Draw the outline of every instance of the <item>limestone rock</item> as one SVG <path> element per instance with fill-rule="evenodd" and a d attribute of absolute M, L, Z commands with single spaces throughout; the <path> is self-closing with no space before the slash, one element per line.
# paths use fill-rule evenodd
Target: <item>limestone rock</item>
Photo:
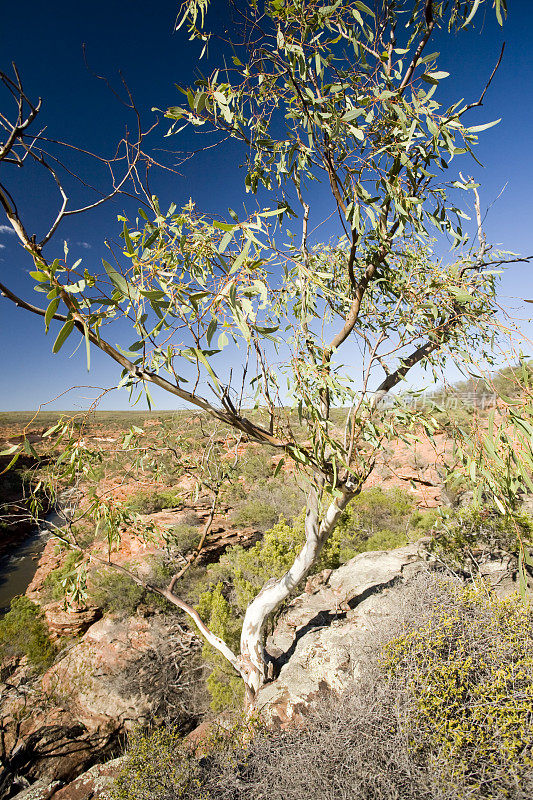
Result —
<path fill-rule="evenodd" d="M 272 722 L 284 726 L 305 716 L 306 710 L 324 694 L 346 690 L 362 671 L 373 641 L 379 640 L 381 631 L 401 602 L 402 584 L 418 572 L 427 569 L 426 559 L 420 554 L 420 542 L 391 551 L 370 552 L 358 555 L 317 584 L 308 584 L 309 593 L 301 595 L 291 602 L 268 641 L 267 648 L 278 676 L 276 680 L 265 685 L 259 692 L 257 704 Z"/>
<path fill-rule="evenodd" d="M 93 765 L 115 755 L 125 733 L 156 718 L 162 698 L 166 699 L 176 677 L 174 662 L 165 659 L 169 649 L 177 658 L 200 646 L 193 634 L 182 630 L 176 621 L 163 615 L 155 615 L 149 618 L 137 616 L 124 620 L 108 617 L 93 624 L 80 641 L 64 650 L 58 661 L 40 677 L 33 674 L 30 666 L 21 662 L 0 687 L 3 715 L 5 756 L 0 767 L 0 798 L 12 797 L 15 789 L 26 790 L 25 800 L 49 800 L 52 796 L 50 786 L 56 791 L 70 783 Z M 85 798 L 81 781 L 70 794 L 64 793 L 60 798 Z M 155 652 L 159 660 L 152 659 Z"/>
<path fill-rule="evenodd" d="M 58 663 L 51 667 L 43 677 L 43 686 L 46 691 L 53 691 L 56 697 L 65 697 L 71 710 L 77 719 L 93 731 L 111 723 L 115 729 L 130 729 L 139 724 L 146 724 L 151 715 L 152 707 L 149 696 L 138 696 L 127 681 L 121 680 L 121 676 L 131 669 L 143 653 L 155 646 L 161 633 L 158 629 L 159 623 L 156 619 L 134 616 L 123 620 L 107 616 L 91 626 L 81 641 L 71 649 Z"/>
<path fill-rule="evenodd" d="M 103 764 L 98 764 L 94 766 L 71 783 L 64 787 L 56 791 L 50 796 L 50 800 L 103 800 L 105 791 L 111 788 L 114 780 L 119 771 L 124 759 L 124 755 Z"/>

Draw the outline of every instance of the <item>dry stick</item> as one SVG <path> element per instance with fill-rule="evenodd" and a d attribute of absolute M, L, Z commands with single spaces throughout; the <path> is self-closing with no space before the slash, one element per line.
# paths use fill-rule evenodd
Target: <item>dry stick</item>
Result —
<path fill-rule="evenodd" d="M 499 57 L 495 66 L 484 88 L 478 101 L 467 105 L 460 111 L 460 115 L 473 108 L 478 107 L 482 105 L 484 97 L 500 65 L 503 58 L 505 46 L 505 41 L 502 45 Z"/>
<path fill-rule="evenodd" d="M 205 541 L 211 529 L 218 499 L 218 491 L 213 499 L 209 515 L 203 530 L 199 543 L 194 551 L 186 557 L 186 564 L 178 572 L 174 574 L 167 588 L 172 593 L 177 582 L 200 556 L 204 547 Z"/>
<path fill-rule="evenodd" d="M 15 305 L 31 312 L 37 315 L 44 317 L 46 313 L 46 310 L 33 305 L 24 300 L 16 295 L 3 284 L 0 281 L 0 294 L 11 300 Z M 67 316 L 57 313 L 53 315 L 53 319 L 64 322 L 67 320 Z"/>

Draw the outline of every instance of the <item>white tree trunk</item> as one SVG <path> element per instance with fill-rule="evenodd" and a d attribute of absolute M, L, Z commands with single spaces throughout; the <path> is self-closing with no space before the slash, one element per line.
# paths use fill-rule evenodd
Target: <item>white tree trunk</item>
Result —
<path fill-rule="evenodd" d="M 247 674 L 246 683 L 254 696 L 265 681 L 264 631 L 266 623 L 271 614 L 286 600 L 300 582 L 308 575 L 318 558 L 323 545 L 336 526 L 340 515 L 355 494 L 345 491 L 341 497 L 334 500 L 329 506 L 322 520 L 319 521 L 317 494 L 313 489 L 306 508 L 305 531 L 306 541 L 289 570 L 279 579 L 267 582 L 248 607 L 244 619 L 241 636 L 240 671 Z"/>

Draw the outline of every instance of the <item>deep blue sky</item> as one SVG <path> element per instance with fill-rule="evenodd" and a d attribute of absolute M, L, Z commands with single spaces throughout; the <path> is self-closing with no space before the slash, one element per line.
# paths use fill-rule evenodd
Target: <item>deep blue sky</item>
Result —
<path fill-rule="evenodd" d="M 123 131 L 124 111 L 105 86 L 86 70 L 81 47 L 86 44 L 87 59 L 91 69 L 117 85 L 121 69 L 140 109 L 150 118 L 152 106 L 163 108 L 180 102 L 174 83 L 187 83 L 195 74 L 197 47 L 188 43 L 183 32 L 173 34 L 177 3 L 165 0 L 148 3 L 137 0 L 82 3 L 53 0 L 48 3 L 26 0 L 25 4 L 3 4 L 0 34 L 0 68 L 7 71 L 12 60 L 19 67 L 28 95 L 44 97 L 43 119 L 51 135 L 99 152 L 109 152 Z M 533 254 L 532 184 L 533 72 L 529 35 L 533 21 L 533 8 L 529 0 L 509 0 L 510 15 L 502 32 L 488 10 L 483 30 L 464 33 L 442 46 L 439 68 L 452 73 L 443 90 L 452 98 L 476 99 L 498 56 L 502 40 L 506 40 L 506 56 L 481 109 L 473 110 L 468 123 L 473 125 L 503 117 L 501 124 L 481 135 L 476 154 L 486 167 L 482 170 L 473 161 L 457 161 L 458 166 L 481 182 L 483 205 L 488 206 L 506 183 L 508 187 L 487 216 L 486 230 L 489 241 L 523 254 Z M 0 410 L 35 408 L 74 385 L 112 386 L 119 379 L 115 366 L 95 351 L 91 371 L 87 374 L 82 351 L 71 357 L 73 347 L 66 345 L 58 356 L 50 354 L 54 336 L 43 337 L 43 321 L 0 299 Z M 157 192 L 168 202 L 172 199 L 180 206 L 192 197 L 200 207 L 223 213 L 230 206 L 237 208 L 243 197 L 240 174 L 235 172 L 236 152 L 216 149 L 183 166 L 180 174 L 157 179 Z M 71 221 L 62 231 L 72 253 L 98 265 L 106 253 L 102 239 L 117 234 L 116 217 L 123 203 L 119 202 Z M 28 264 L 13 236 L 0 230 L 0 279 L 31 300 L 33 281 L 27 276 Z M 52 207 L 50 187 L 35 182 L 32 176 L 17 175 L 21 206 L 29 209 L 29 228 L 40 233 Z M 533 307 L 519 303 L 516 298 L 533 298 L 533 266 L 521 265 L 510 268 L 502 284 L 502 303 L 527 320 Z M 90 391 L 78 388 L 47 407 L 70 408 L 84 406 Z M 101 408 L 125 408 L 128 395 L 115 392 L 104 401 Z M 225 26 L 223 0 L 213 0 L 210 14 L 219 28 Z M 175 138 L 166 141 L 172 148 L 187 147 Z M 159 407 L 172 407 L 168 397 L 160 397 Z M 526 320 L 522 329 L 532 336 L 533 326 Z"/>

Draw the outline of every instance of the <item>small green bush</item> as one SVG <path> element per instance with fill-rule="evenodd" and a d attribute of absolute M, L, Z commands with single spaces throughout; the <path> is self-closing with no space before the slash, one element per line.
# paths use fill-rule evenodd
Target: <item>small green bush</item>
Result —
<path fill-rule="evenodd" d="M 241 496 L 235 490 L 232 502 L 228 501 L 234 508 L 231 518 L 235 525 L 255 526 L 263 532 L 283 518 L 292 522 L 300 514 L 305 504 L 305 495 L 298 485 L 292 482 L 287 482 L 283 475 L 256 482 L 249 491 Z"/>
<path fill-rule="evenodd" d="M 184 739 L 180 731 L 175 727 L 147 732 L 139 731 L 130 738 L 126 758 L 112 790 L 110 800 L 194 800 L 215 800 L 218 796 L 218 788 L 224 798 L 238 800 L 241 796 L 234 784 L 233 770 L 239 771 L 245 767 L 249 744 L 255 735 L 266 731 L 265 726 L 258 717 L 246 718 L 239 715 L 232 724 L 221 726 L 213 725 L 209 733 L 195 746 Z M 222 784 L 217 786 L 217 779 L 222 779 Z"/>
<path fill-rule="evenodd" d="M 318 569 L 335 568 L 360 553 L 376 550 L 388 550 L 400 547 L 428 533 L 433 525 L 437 516 L 437 510 L 420 511 L 416 508 L 414 498 L 399 487 L 384 489 L 380 487 L 373 487 L 364 491 L 352 501 L 344 513 L 337 527 L 326 544 Z"/>
<path fill-rule="evenodd" d="M 283 518 L 269 530 L 263 536 L 253 547 L 246 549 L 239 545 L 228 548 L 218 563 L 209 568 L 208 579 L 213 586 L 220 582 L 229 588 L 228 597 L 235 612 L 242 615 L 251 601 L 268 579 L 281 577 L 293 562 L 304 541 L 303 515 L 291 526 Z"/>
<path fill-rule="evenodd" d="M 126 762 L 120 772 L 111 795 L 112 800 L 176 800 L 181 797 L 194 795 L 200 786 L 200 766 L 192 750 L 188 751 L 182 746 L 182 738 L 176 729 L 160 729 L 147 734 L 139 732 L 130 738 Z"/>
<path fill-rule="evenodd" d="M 55 658 L 56 650 L 50 640 L 43 612 L 40 607 L 24 596 L 14 598 L 11 602 L 10 609 L 0 621 L 0 655 L 1 659 L 17 656 L 27 656 L 31 664 L 39 671 L 43 671 L 49 667 Z"/>
<path fill-rule="evenodd" d="M 81 560 L 80 554 L 76 551 L 70 549 L 67 553 L 61 566 L 50 572 L 46 577 L 42 589 L 42 599 L 46 602 L 53 602 L 65 599 L 66 587 L 69 577 L 74 573 L 76 566 Z"/>
<path fill-rule="evenodd" d="M 152 514 L 168 508 L 181 507 L 183 500 L 180 495 L 170 490 L 154 490 L 150 491 L 140 491 L 129 497 L 126 504 L 129 511 L 140 514 Z"/>
<path fill-rule="evenodd" d="M 242 708 L 244 697 L 244 690 L 242 681 L 235 673 L 233 669 L 223 657 L 213 648 L 205 643 L 203 650 L 203 655 L 211 671 L 207 681 L 207 687 L 212 699 L 211 704 L 212 711 L 219 711 L 229 708 Z M 200 594 L 197 609 L 202 619 L 213 633 L 225 641 L 234 651 L 238 651 L 241 623 L 240 619 L 234 612 L 222 592 L 222 582 Z"/>
<path fill-rule="evenodd" d="M 130 577 L 114 570 L 104 569 L 92 572 L 90 576 L 88 598 L 89 602 L 109 612 L 125 616 L 132 616 L 144 598 L 145 593 L 143 588 L 134 583 Z"/>
<path fill-rule="evenodd" d="M 274 469 L 270 456 L 270 453 L 265 451 L 265 448 L 259 448 L 251 446 L 242 457 L 239 466 L 239 472 L 243 477 L 247 486 L 253 487 L 271 477 Z"/>
<path fill-rule="evenodd" d="M 231 516 L 232 523 L 237 526 L 249 526 L 261 529 L 265 529 L 278 521 L 280 514 L 277 508 L 270 504 L 254 498 L 251 499 L 247 498 L 244 502 L 240 503 L 238 507 Z"/>
<path fill-rule="evenodd" d="M 479 550 L 478 557 L 484 553 L 488 555 L 503 551 L 507 553 L 518 553 L 520 541 L 526 546 L 533 544 L 533 520 L 526 514 L 517 512 L 511 516 L 503 515 L 494 508 L 473 503 L 444 514 L 436 522 L 430 547 L 446 562 L 452 566 L 475 572 L 475 562 L 472 558 L 473 550 Z"/>
<path fill-rule="evenodd" d="M 184 555 L 196 548 L 199 543 L 201 534 L 198 526 L 183 523 L 172 526 L 165 533 L 165 539 L 168 545 L 172 550 Z"/>

